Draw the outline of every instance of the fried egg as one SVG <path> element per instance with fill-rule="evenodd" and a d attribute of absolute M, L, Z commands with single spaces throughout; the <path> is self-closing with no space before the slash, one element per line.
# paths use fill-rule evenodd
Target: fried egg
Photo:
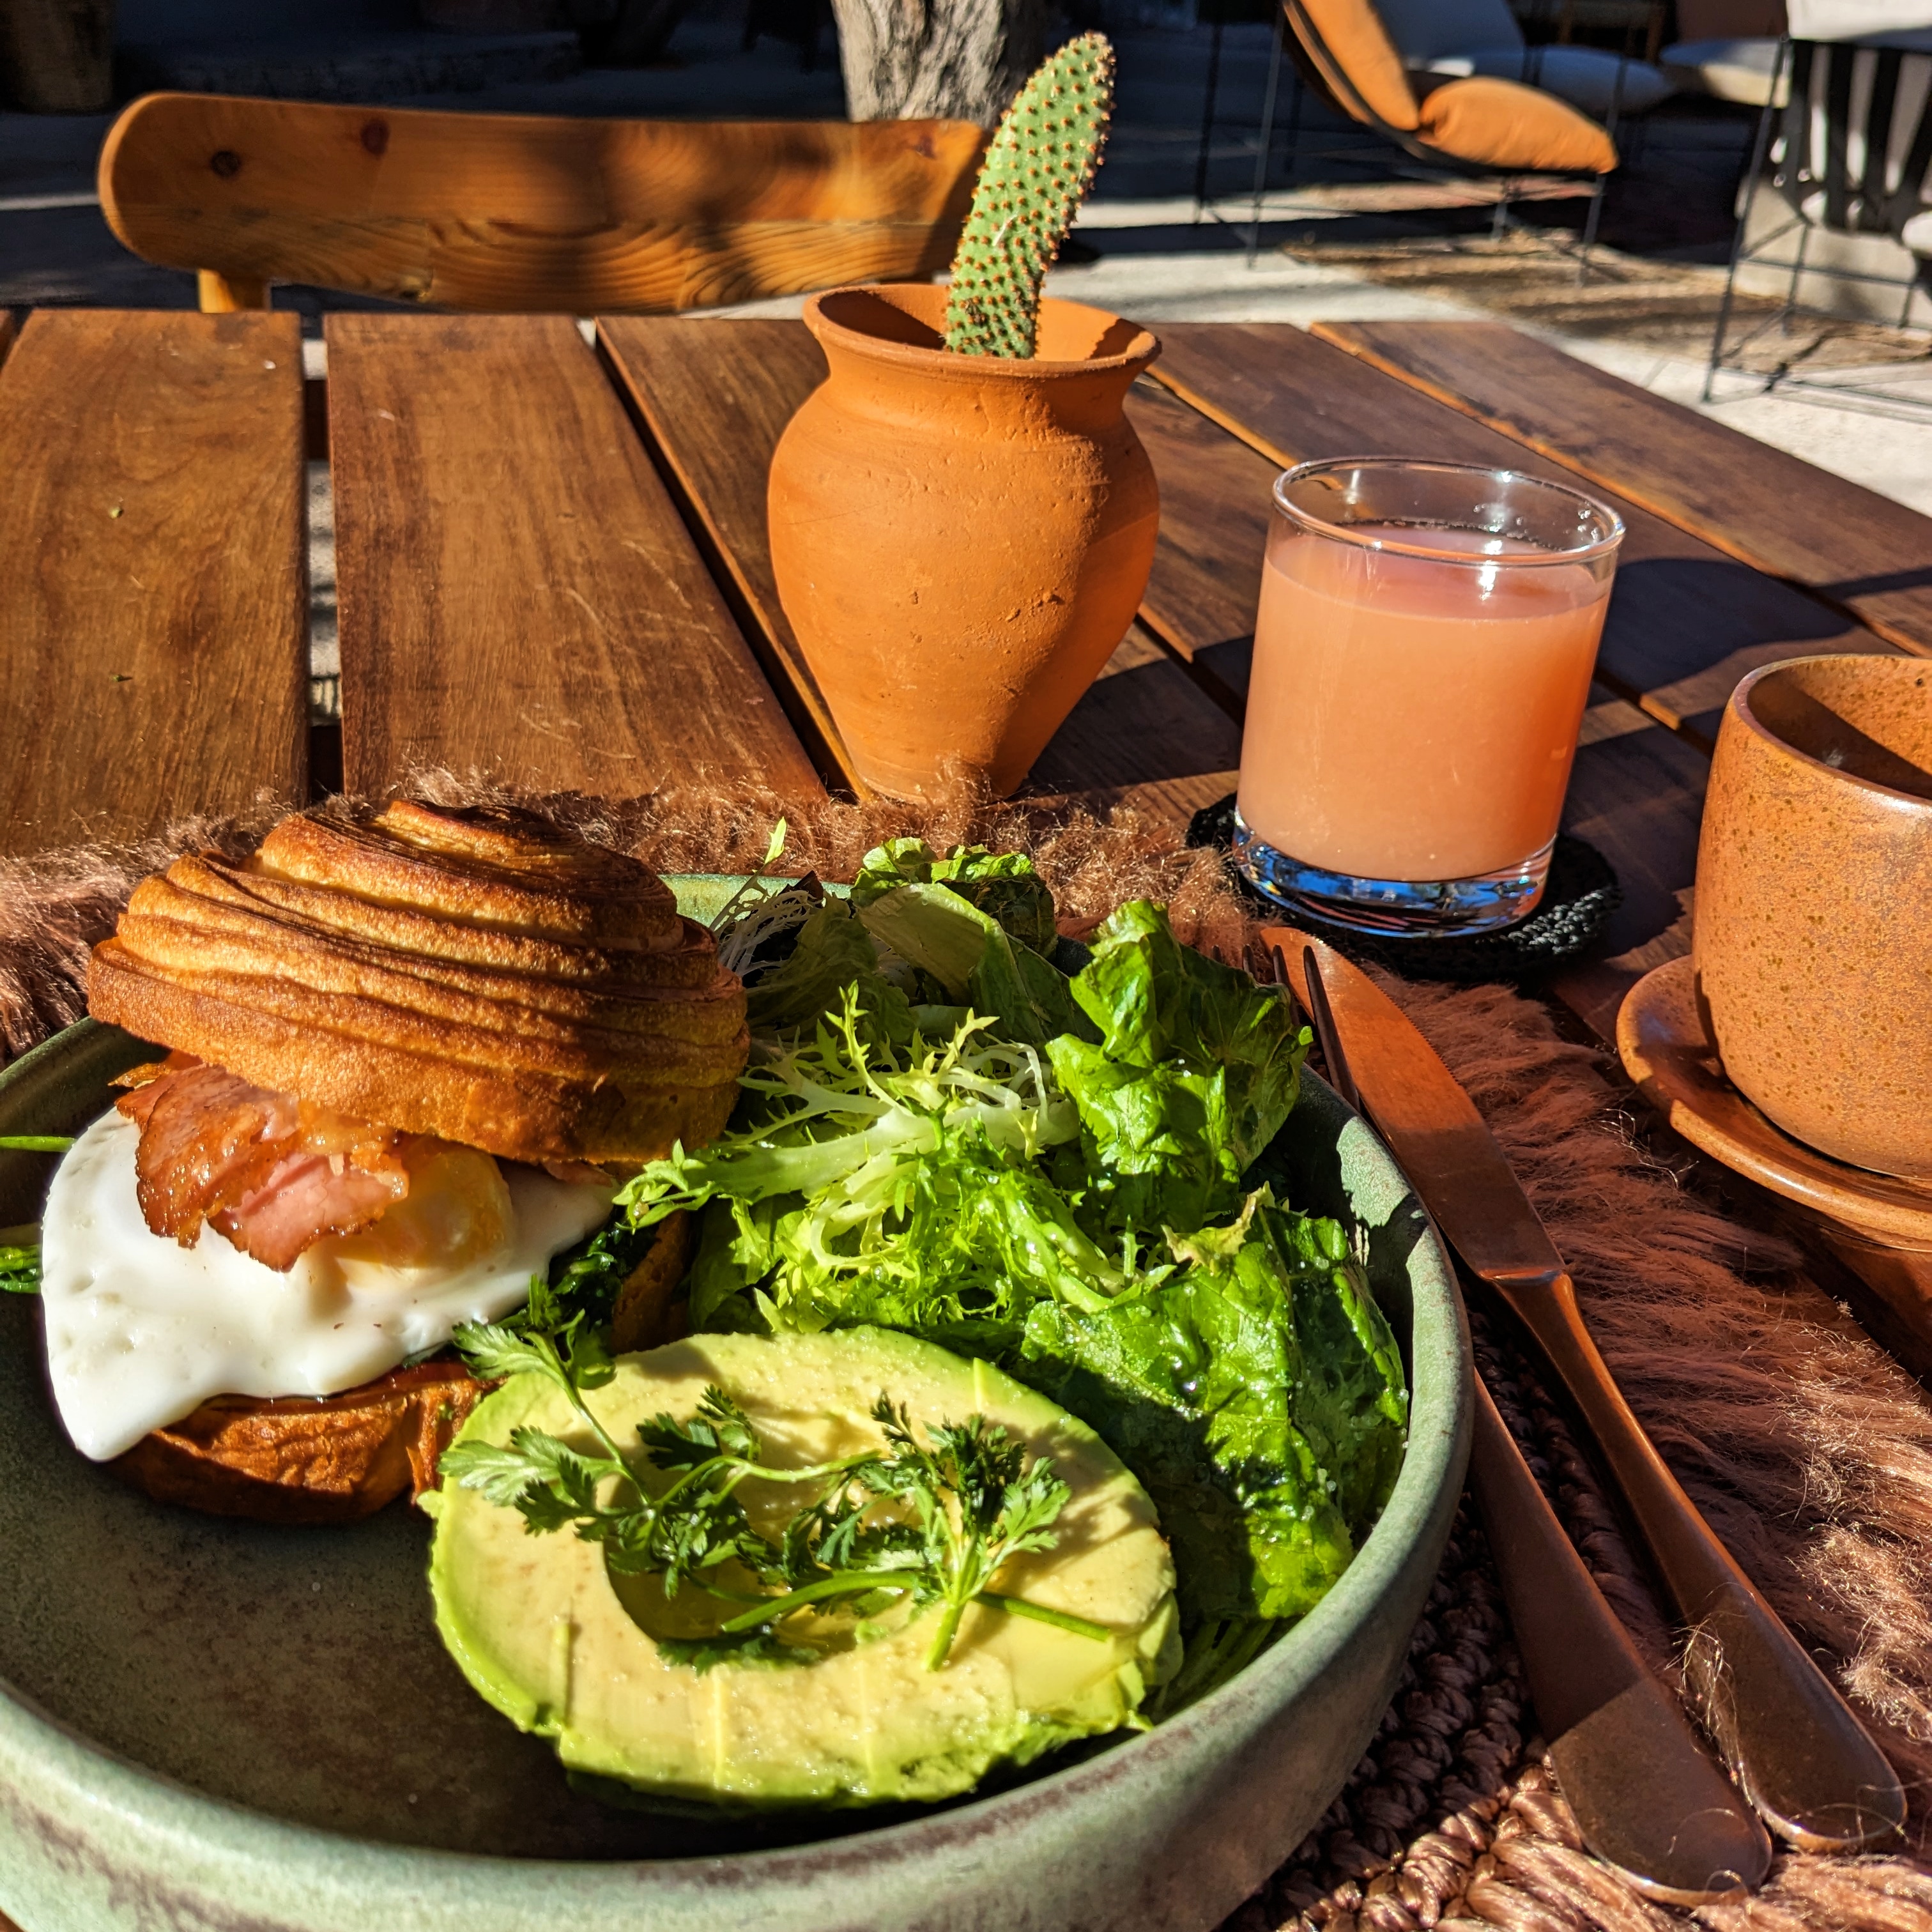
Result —
<path fill-rule="evenodd" d="M 135 1192 L 139 1126 L 112 1111 L 81 1134 L 54 1174 L 42 1222 L 42 1294 L 50 1381 L 59 1415 L 76 1447 L 97 1461 L 120 1455 L 152 1430 L 182 1418 L 214 1395 L 323 1396 L 355 1388 L 446 1342 L 458 1324 L 500 1317 L 524 1300 L 531 1276 L 607 1218 L 614 1186 L 557 1180 L 543 1172 L 449 1147 L 412 1175 L 410 1194 L 368 1230 L 316 1241 L 285 1274 L 268 1268 L 205 1225 L 192 1248 L 153 1234 L 146 1226 Z"/>

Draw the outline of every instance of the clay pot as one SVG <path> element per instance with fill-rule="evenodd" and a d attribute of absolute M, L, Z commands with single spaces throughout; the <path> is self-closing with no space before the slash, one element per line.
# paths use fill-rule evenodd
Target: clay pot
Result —
<path fill-rule="evenodd" d="M 1838 1160 L 1887 1174 L 1932 1182 L 1932 663 L 1900 656 L 1810 657 L 1766 668 L 1743 680 L 1727 704 L 1714 756 L 1701 834 L 1695 895 L 1694 962 L 1708 1030 L 1731 1082 L 1785 1132 Z"/>
<path fill-rule="evenodd" d="M 920 798 L 958 780 L 1011 793 L 1122 639 L 1144 591 L 1156 536 L 1159 498 L 1150 464 L 1121 406 L 1129 386 L 1160 352 L 1156 339 L 1137 326 L 1073 302 L 1045 302 L 1036 359 L 950 354 L 940 346 L 946 290 L 910 284 L 834 290 L 807 302 L 804 317 L 824 350 L 830 374 L 790 422 L 772 460 L 767 503 L 771 553 L 779 598 L 862 780 L 886 795 Z"/>

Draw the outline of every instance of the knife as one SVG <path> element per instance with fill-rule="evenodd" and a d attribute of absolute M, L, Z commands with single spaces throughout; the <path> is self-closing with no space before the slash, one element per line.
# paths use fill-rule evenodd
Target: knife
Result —
<path fill-rule="evenodd" d="M 1700 1718 L 1746 1796 L 1774 1831 L 1802 1850 L 1844 1852 L 1875 1849 L 1899 1838 L 1906 1816 L 1903 1786 L 1875 1742 L 1706 1523 L 1630 1412 L 1585 1328 L 1564 1264 L 1473 1103 L 1418 1030 L 1367 976 L 1318 939 L 1290 926 L 1262 928 L 1262 944 L 1281 948 L 1306 1006 L 1305 947 L 1313 958 L 1366 1111 L 1438 1226 L 1471 1271 L 1499 1293 L 1532 1333 L 1573 1398 L 1688 1630 L 1684 1672 Z"/>
<path fill-rule="evenodd" d="M 1748 1805 L 1700 1744 L 1676 1698 L 1651 1672 L 1570 1542 L 1477 1370 L 1470 1478 L 1547 1751 L 1586 1849 L 1622 1872 L 1647 1898 L 1687 1907 L 1734 1900 L 1759 1888 L 1770 1868 L 1771 1842 Z M 1334 1089 L 1358 1113 L 1361 1103 L 1329 1006 L 1319 967 L 1304 958 L 1306 1004 Z M 1274 954 L 1277 983 L 1288 981 L 1280 951 Z"/>

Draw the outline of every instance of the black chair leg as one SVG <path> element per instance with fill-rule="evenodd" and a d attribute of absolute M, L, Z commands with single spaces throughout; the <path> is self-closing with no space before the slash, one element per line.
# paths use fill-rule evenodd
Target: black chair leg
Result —
<path fill-rule="evenodd" d="M 1274 35 L 1258 140 L 1247 265 L 1254 267 L 1259 250 L 1263 206 L 1274 143 L 1274 125 L 1286 30 L 1286 14 L 1277 8 L 1274 15 Z"/>
<path fill-rule="evenodd" d="M 1719 369 L 1734 300 L 1738 269 L 1744 250 L 1747 226 L 1768 150 L 1771 130 L 1777 111 L 1778 89 L 1785 72 L 1791 46 L 1789 38 L 1781 40 L 1768 86 L 1767 98 L 1759 119 L 1750 164 L 1739 188 L 1737 217 L 1725 286 L 1720 302 L 1700 400 L 1708 403 L 1712 400 L 1715 375 Z"/>
<path fill-rule="evenodd" d="M 1587 281 L 1590 257 L 1598 236 L 1606 186 L 1606 177 L 1600 174 L 1596 178 L 1589 203 L 1578 262 L 1577 284 L 1581 287 Z"/>
<path fill-rule="evenodd" d="M 1204 216 L 1208 196 L 1211 143 L 1216 118 L 1223 28 L 1223 22 L 1218 12 L 1212 26 L 1209 60 L 1194 183 L 1195 219 L 1198 224 Z"/>

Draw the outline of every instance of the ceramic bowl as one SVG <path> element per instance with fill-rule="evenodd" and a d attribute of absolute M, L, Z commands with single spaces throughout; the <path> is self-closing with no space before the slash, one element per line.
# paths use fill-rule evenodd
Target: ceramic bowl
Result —
<path fill-rule="evenodd" d="M 1726 706 L 1706 796 L 1696 882 L 1694 953 L 1699 995 L 1726 1076 L 1778 1127 L 1840 1162 L 1919 1181 L 1932 1176 L 1932 664 L 1904 656 L 1837 656 L 1802 658 L 1762 668 L 1739 683 Z"/>
<path fill-rule="evenodd" d="M 1412 1437 L 1392 1502 L 1348 1572 L 1312 1614 L 1234 1681 L 1150 1733 L 1042 1765 L 1028 1782 L 942 1808 L 758 1823 L 608 1809 L 571 1790 L 547 1744 L 520 1734 L 472 1694 L 435 1636 L 424 1574 L 428 1525 L 405 1506 L 347 1528 L 280 1528 L 219 1520 L 154 1504 L 70 1449 L 50 1409 L 33 1300 L 0 1295 L 0 1895 L 26 1932 L 129 1932 L 159 1926 L 287 1932 L 709 1932 L 728 1922 L 772 1932 L 1207 1932 L 1291 1852 L 1341 1788 L 1387 1706 L 1448 1534 L 1468 1454 L 1469 1352 L 1458 1298 L 1442 1247 L 1384 1148 L 1328 1089 L 1312 1078 L 1276 1150 L 1294 1200 L 1352 1226 L 1409 1361 Z M 71 1132 L 110 1104 L 109 1079 L 151 1051 L 119 1031 L 84 1022 L 0 1072 L 0 1132 Z M 0 1153 L 0 1226 L 37 1215 L 50 1158 Z"/>

